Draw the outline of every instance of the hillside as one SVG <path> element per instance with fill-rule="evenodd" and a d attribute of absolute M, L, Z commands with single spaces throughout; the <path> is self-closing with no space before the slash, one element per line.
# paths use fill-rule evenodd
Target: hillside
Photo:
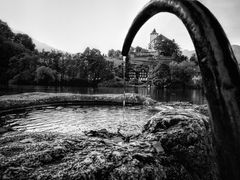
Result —
<path fill-rule="evenodd" d="M 32 37 L 31 37 L 33 42 L 35 45 L 35 49 L 39 50 L 37 51 L 42 51 L 44 49 L 46 51 L 56 50 L 58 49 L 54 48 L 47 44 L 39 41 L 35 39 Z M 27 34 L 23 32 L 15 29 L 11 29 L 15 34 L 19 33 L 23 34 Z"/>
<path fill-rule="evenodd" d="M 238 62 L 240 65 L 240 46 L 238 45 L 232 45 L 232 48 Z M 183 49 L 182 54 L 188 57 L 188 58 L 192 57 L 190 56 L 196 52 L 193 50 L 184 50 Z"/>
<path fill-rule="evenodd" d="M 188 57 L 189 59 L 192 55 L 193 54 L 195 53 L 195 50 L 188 50 L 186 49 L 182 51 L 182 53 L 183 55 Z"/>
<path fill-rule="evenodd" d="M 33 42 L 36 46 L 35 47 L 38 51 L 42 51 L 44 49 L 46 51 L 57 50 L 57 49 L 50 46 L 37 40 L 33 38 L 32 37 Z"/>

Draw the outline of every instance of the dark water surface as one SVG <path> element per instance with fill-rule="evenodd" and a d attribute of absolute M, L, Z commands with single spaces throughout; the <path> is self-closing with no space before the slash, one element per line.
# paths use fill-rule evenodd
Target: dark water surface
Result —
<path fill-rule="evenodd" d="M 85 131 L 94 130 L 106 129 L 110 132 L 117 132 L 119 128 L 121 133 L 130 135 L 131 134 L 137 134 L 141 132 L 143 126 L 147 123 L 148 119 L 156 113 L 149 110 L 143 106 L 136 106 L 130 107 L 128 106 L 124 108 L 120 106 L 68 106 L 64 107 L 60 106 L 56 107 L 52 106 L 48 106 L 40 109 L 33 109 L 29 110 L 19 113 L 14 113 L 5 115 L 0 117 L 1 122 L 5 122 L 3 126 L 10 126 L 14 130 L 30 132 L 54 132 L 72 134 L 81 134 Z"/>
<path fill-rule="evenodd" d="M 0 117 L 0 126 L 9 126 L 18 131 L 37 132 L 57 132 L 71 134 L 80 134 L 84 131 L 106 129 L 111 132 L 117 132 L 120 127 L 122 133 L 127 134 L 135 134 L 141 132 L 142 128 L 154 114 L 154 112 L 150 111 L 146 107 L 142 106 L 126 107 L 124 108 L 120 106 L 64 106 L 66 107 L 58 106 L 49 106 L 47 107 L 43 107 L 39 109 L 31 109 L 21 112 L 8 114 Z M 171 90 L 151 88 L 133 88 L 126 88 L 126 92 L 131 93 L 136 93 L 150 97 L 155 100 L 163 102 L 180 101 L 187 101 L 196 104 L 202 104 L 206 102 L 202 91 L 198 90 L 178 90 L 180 89 Z M 0 95 L 8 95 L 27 92 L 43 92 L 60 93 L 64 92 L 86 94 L 118 94 L 123 93 L 123 88 L 88 88 L 70 87 L 24 86 L 0 86 Z"/>
<path fill-rule="evenodd" d="M 206 101 L 202 90 L 190 89 L 159 89 L 155 88 L 139 87 L 130 87 L 126 88 L 126 93 L 136 93 L 150 97 L 156 100 L 161 102 L 182 101 L 186 101 L 191 102 L 195 104 L 202 104 L 206 103 Z M 102 87 L 98 88 L 78 87 L 64 87 L 42 86 L 24 86 L 12 85 L 10 86 L 0 86 L 0 96 L 3 95 L 8 95 L 27 92 L 47 92 L 58 93 L 67 92 L 71 93 L 90 94 L 118 94 L 123 93 L 123 88 L 112 88 Z"/>

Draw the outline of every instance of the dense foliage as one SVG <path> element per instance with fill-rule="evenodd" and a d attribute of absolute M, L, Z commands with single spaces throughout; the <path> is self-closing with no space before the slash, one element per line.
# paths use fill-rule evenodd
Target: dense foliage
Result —
<path fill-rule="evenodd" d="M 32 40 L 27 34 L 14 34 L 6 23 L 0 20 L 0 84 L 5 84 L 9 83 L 16 84 L 29 84 L 52 85 L 59 85 L 96 86 L 99 82 L 112 79 L 114 75 L 113 70 L 113 63 L 105 60 L 104 57 L 99 50 L 87 48 L 83 53 L 71 54 L 65 53 L 58 51 L 44 52 L 46 51 L 39 52 L 36 50 Z"/>
<path fill-rule="evenodd" d="M 188 87 L 201 87 L 201 78 L 199 77 L 200 71 L 198 66 L 196 66 L 194 62 L 184 61 L 180 63 L 174 62 L 174 61 L 169 64 L 170 65 L 159 63 L 153 71 L 150 78 L 154 85 L 155 85 L 162 88 L 165 87 L 170 87 L 174 88 L 179 87 L 183 88 Z M 198 78 L 196 81 L 191 80 L 195 77 Z"/>
<path fill-rule="evenodd" d="M 155 44 L 154 49 L 158 51 L 160 55 L 161 54 L 165 56 L 172 56 L 174 54 L 179 54 L 181 53 L 178 44 L 176 44 L 174 40 L 164 39 L 164 40 L 160 37 L 162 36 L 158 36 L 155 40 Z"/>
<path fill-rule="evenodd" d="M 13 33 L 7 24 L 0 20 L 0 84 L 22 84 L 45 85 L 50 85 L 59 86 L 63 85 L 76 86 L 97 86 L 98 84 L 104 86 L 123 86 L 123 71 L 121 51 L 112 49 L 108 53 L 108 58 L 110 61 L 97 49 L 87 47 L 83 53 L 70 54 L 59 51 L 54 51 L 49 52 L 45 51 L 40 52 L 35 49 L 35 45 L 32 40 L 27 34 Z M 157 57 L 150 57 L 153 61 L 159 59 L 163 56 L 168 56 L 174 61 L 169 64 L 164 64 L 160 62 L 155 66 L 148 65 L 144 64 L 134 65 L 131 64 L 131 55 L 126 61 L 126 70 L 125 74 L 126 80 L 135 85 L 144 83 L 139 80 L 139 76 L 142 71 L 149 72 L 150 77 L 147 83 L 151 82 L 158 87 L 174 87 L 178 85 L 182 87 L 191 86 L 191 79 L 196 75 L 195 80 L 200 86 L 201 80 L 198 75 L 199 70 L 196 57 L 194 54 L 187 62 L 187 57 L 183 56 L 178 45 L 172 40 L 165 39 L 164 41 L 161 39 L 157 39 L 156 42 L 155 49 L 159 52 Z M 138 46 L 136 48 L 130 47 L 130 55 L 138 54 L 139 56 L 148 55 L 149 51 Z M 129 72 L 133 70 L 136 74 L 136 79 L 129 79 Z M 114 59 L 118 61 L 119 64 L 114 66 Z"/>
<path fill-rule="evenodd" d="M 165 39 L 163 40 L 160 35 L 159 37 L 156 38 L 155 43 L 154 49 L 158 51 L 158 55 L 161 56 L 171 57 L 177 62 L 182 62 L 187 60 L 187 57 L 183 55 L 182 54 L 182 50 L 181 52 L 179 45 L 173 40 Z"/>

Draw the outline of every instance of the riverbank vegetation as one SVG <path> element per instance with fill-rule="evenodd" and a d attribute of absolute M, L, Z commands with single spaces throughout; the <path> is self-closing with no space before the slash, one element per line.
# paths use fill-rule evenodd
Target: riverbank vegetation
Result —
<path fill-rule="evenodd" d="M 84 52 L 73 54 L 52 50 L 51 52 L 43 51 L 40 52 L 35 49 L 35 45 L 32 40 L 27 34 L 13 33 L 9 26 L 4 22 L 0 20 L 0 84 L 36 85 L 70 86 L 90 86 L 123 87 L 123 76 L 121 55 L 121 51 L 112 49 L 108 51 L 108 56 L 104 55 L 97 49 L 87 47 Z M 131 57 L 127 62 L 126 75 L 127 85 L 154 85 L 160 87 L 201 87 L 201 80 L 196 83 L 192 82 L 193 77 L 199 74 L 199 70 L 196 62 L 196 58 L 194 55 L 189 61 L 186 57 L 182 56 L 180 49 L 175 42 L 170 41 L 165 44 L 157 43 L 157 50 L 174 57 L 174 61 L 169 64 L 164 64 L 160 63 L 154 68 L 152 70 L 148 69 L 149 73 L 149 77 L 147 82 L 143 82 L 138 79 L 131 79 L 130 81 L 129 74 L 130 68 L 135 66 L 131 64 Z M 131 53 L 145 51 L 140 47 L 135 48 L 131 48 Z M 139 75 L 144 65 L 139 65 L 139 67 L 134 67 Z M 116 61 L 112 61 L 108 59 L 117 59 L 120 63 L 116 65 Z"/>

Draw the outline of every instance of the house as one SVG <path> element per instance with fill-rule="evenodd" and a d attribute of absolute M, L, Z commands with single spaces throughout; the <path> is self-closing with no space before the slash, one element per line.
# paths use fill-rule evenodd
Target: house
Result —
<path fill-rule="evenodd" d="M 130 64 L 134 67 L 128 72 L 128 76 L 130 80 L 136 79 L 140 81 L 146 82 L 148 80 L 150 72 L 160 63 L 168 64 L 173 61 L 173 58 L 171 57 L 164 56 L 160 54 L 154 48 L 156 42 L 156 38 L 160 39 L 162 41 L 169 40 L 168 38 L 161 34 L 157 33 L 156 29 L 152 29 L 154 30 L 150 33 L 150 41 L 148 45 L 148 49 L 143 49 L 142 47 L 141 51 L 136 51 L 136 49 L 132 49 L 129 54 Z M 113 62 L 115 67 L 120 67 L 124 61 L 120 58 L 114 58 L 106 57 L 106 60 L 109 61 Z M 143 68 L 147 66 L 149 68 Z"/>
<path fill-rule="evenodd" d="M 129 58 L 130 56 L 130 62 L 135 69 L 134 69 L 129 72 L 129 78 L 131 79 L 136 78 L 140 81 L 142 81 L 144 82 L 148 80 L 150 72 L 160 63 L 169 64 L 171 61 L 172 63 L 173 58 L 171 57 L 164 56 L 158 53 L 154 48 L 156 42 L 156 38 L 158 38 L 162 41 L 169 40 L 168 38 L 161 34 L 159 34 L 155 31 L 157 30 L 155 28 L 150 34 L 150 43 L 149 41 L 148 49 L 141 49 L 143 50 L 139 52 L 136 52 L 136 50 L 130 53 Z M 146 67 L 146 66 L 149 68 L 145 68 L 139 69 L 139 66 Z M 138 69 L 137 71 L 136 69 L 137 67 Z"/>

